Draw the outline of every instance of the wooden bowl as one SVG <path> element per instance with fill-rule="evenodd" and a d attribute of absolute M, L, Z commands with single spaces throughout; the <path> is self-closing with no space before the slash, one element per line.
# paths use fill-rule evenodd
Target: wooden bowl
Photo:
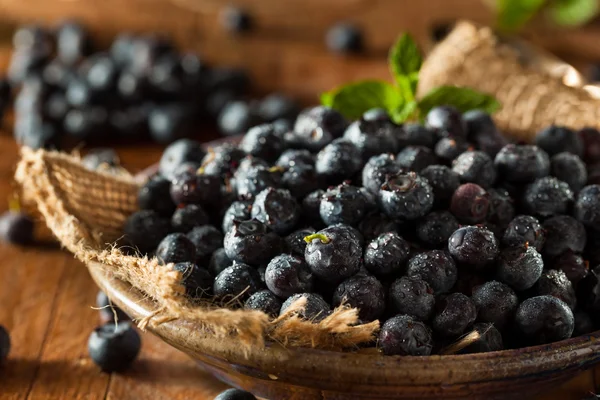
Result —
<path fill-rule="evenodd" d="M 247 355 L 234 341 L 219 341 L 203 335 L 200 326 L 184 321 L 175 321 L 147 328 L 163 340 L 194 358 L 204 368 L 226 383 L 251 391 L 258 396 L 270 399 L 437 399 L 448 398 L 489 399 L 510 397 L 519 399 L 551 389 L 600 361 L 600 331 L 552 344 L 497 352 L 462 355 L 416 357 L 384 356 L 372 349 L 356 353 L 324 351 L 302 348 L 285 348 L 275 343 L 268 343 L 264 349 L 251 350 Z M 140 319 L 150 314 L 155 306 L 151 300 L 125 282 L 117 280 L 108 275 L 101 264 L 91 263 L 88 267 L 93 278 L 110 299 L 134 319 Z"/>

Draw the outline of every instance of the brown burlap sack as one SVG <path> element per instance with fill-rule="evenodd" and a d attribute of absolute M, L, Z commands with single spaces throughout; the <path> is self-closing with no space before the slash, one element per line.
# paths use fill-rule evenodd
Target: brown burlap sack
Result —
<path fill-rule="evenodd" d="M 198 333 L 230 338 L 234 337 L 246 346 L 262 346 L 265 339 L 272 340 L 291 346 L 309 346 L 318 348 L 341 349 L 355 346 L 360 343 L 371 341 L 379 326 L 377 321 L 367 324 L 358 325 L 357 310 L 342 306 L 318 323 L 301 320 L 294 311 L 304 306 L 302 301 L 297 302 L 287 314 L 271 321 L 267 315 L 259 311 L 221 308 L 209 302 L 201 304 L 192 303 L 184 295 L 184 288 L 180 284 L 181 274 L 171 269 L 171 265 L 160 266 L 156 259 L 126 255 L 114 243 L 121 235 L 123 225 L 128 216 L 137 210 L 137 197 L 138 185 L 129 174 L 114 175 L 100 171 L 90 171 L 83 167 L 78 156 L 41 150 L 35 151 L 24 148 L 15 176 L 22 189 L 24 197 L 34 202 L 50 228 L 62 245 L 84 263 L 99 262 L 115 277 L 125 281 L 146 294 L 156 303 L 156 310 L 151 317 L 138 322 L 143 329 L 148 324 L 157 324 L 178 319 L 189 321 L 200 325 L 204 331 Z"/>
<path fill-rule="evenodd" d="M 584 89 L 566 86 L 556 74 L 552 74 L 546 67 L 549 63 L 537 54 L 526 48 L 520 48 L 512 42 L 502 40 L 488 27 L 480 27 L 468 22 L 460 22 L 442 43 L 434 48 L 426 60 L 420 73 L 419 91 L 421 95 L 434 88 L 444 85 L 453 85 L 469 87 L 494 95 L 502 104 L 502 108 L 494 117 L 500 129 L 525 141 L 531 141 L 537 131 L 552 124 L 564 125 L 574 128 L 593 127 L 600 128 L 600 101 Z"/>

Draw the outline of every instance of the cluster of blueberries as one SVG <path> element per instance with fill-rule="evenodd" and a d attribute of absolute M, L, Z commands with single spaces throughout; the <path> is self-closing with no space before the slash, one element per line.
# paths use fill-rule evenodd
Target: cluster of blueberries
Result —
<path fill-rule="evenodd" d="M 84 26 L 74 22 L 65 22 L 53 30 L 34 25 L 20 27 L 13 36 L 14 50 L 6 79 L 0 80 L 0 115 L 12 101 L 13 91 L 18 92 L 14 98 L 15 118 L 14 135 L 18 142 L 32 148 L 58 148 L 62 145 L 83 141 L 87 143 L 144 138 L 149 136 L 158 143 L 167 143 L 196 134 L 199 124 L 209 121 L 216 122 L 225 135 L 245 132 L 250 126 L 279 119 L 293 121 L 299 111 L 294 101 L 280 94 L 272 94 L 261 100 L 245 101 L 244 96 L 249 85 L 249 77 L 243 69 L 208 66 L 200 56 L 192 52 L 180 53 L 167 38 L 152 35 L 140 36 L 125 33 L 117 36 L 107 51 L 95 51 L 91 38 Z"/>

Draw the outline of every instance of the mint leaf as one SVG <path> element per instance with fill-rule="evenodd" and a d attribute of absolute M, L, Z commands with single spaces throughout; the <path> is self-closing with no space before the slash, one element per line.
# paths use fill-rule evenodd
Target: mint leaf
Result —
<path fill-rule="evenodd" d="M 405 104 L 401 107 L 390 112 L 390 116 L 395 124 L 399 124 L 404 122 L 410 119 L 414 116 L 418 110 L 418 103 L 415 101 L 410 101 Z"/>
<path fill-rule="evenodd" d="M 546 2 L 546 0 L 497 0 L 497 24 L 500 29 L 508 31 L 513 31 L 519 29 L 524 25 L 539 12 Z"/>
<path fill-rule="evenodd" d="M 400 107 L 404 104 L 404 99 L 395 87 L 387 82 L 379 81 L 360 81 L 346 85 L 327 93 L 323 94 L 321 97 L 322 104 L 327 105 L 337 110 L 347 117 L 356 119 L 362 116 L 363 113 L 372 108 L 382 108 L 390 111 Z"/>
<path fill-rule="evenodd" d="M 391 72 L 397 83 L 404 98 L 408 100 L 414 99 L 418 82 L 418 74 L 423 62 L 421 53 L 415 41 L 410 35 L 405 33 L 400 36 L 390 50 L 388 60 L 389 65 Z"/>
<path fill-rule="evenodd" d="M 436 106 L 447 105 L 453 106 L 463 113 L 470 110 L 479 109 L 491 113 L 495 112 L 501 105 L 493 96 L 486 94 L 467 88 L 452 86 L 442 86 L 432 90 L 419 101 L 419 108 L 423 116 Z"/>
<path fill-rule="evenodd" d="M 548 13 L 554 22 L 560 25 L 569 26 L 577 26 L 587 23 L 597 15 L 599 11 L 599 4 L 598 0 L 562 0 L 552 2 L 548 7 Z"/>

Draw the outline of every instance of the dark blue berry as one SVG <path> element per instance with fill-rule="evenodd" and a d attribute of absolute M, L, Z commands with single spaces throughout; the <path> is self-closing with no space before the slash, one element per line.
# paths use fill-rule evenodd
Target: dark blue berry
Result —
<path fill-rule="evenodd" d="M 294 294 L 298 293 L 311 292 L 313 287 L 313 275 L 308 266 L 301 257 L 286 254 L 282 254 L 270 260 L 265 272 L 265 282 L 269 290 L 279 297 L 286 299 Z"/>
<path fill-rule="evenodd" d="M 213 285 L 213 294 L 218 298 L 224 301 L 230 300 L 234 298 L 244 301 L 253 294 L 263 289 L 264 286 L 256 269 L 246 264 L 234 262 L 231 266 L 223 270 L 215 279 Z"/>
<path fill-rule="evenodd" d="M 515 316 L 515 324 L 518 332 L 523 335 L 524 341 L 530 344 L 544 344 L 562 340 L 571 337 L 574 329 L 574 319 L 573 314 L 567 305 L 562 301 L 552 296 L 536 296 L 528 299 L 522 302 L 519 307 Z"/>
<path fill-rule="evenodd" d="M 423 219 L 418 221 L 416 229 L 417 237 L 425 244 L 429 246 L 436 247 L 444 245 L 455 231 L 459 228 L 459 224 L 455 217 L 450 213 L 446 211 L 436 211 L 428 214 Z"/>
<path fill-rule="evenodd" d="M 181 139 L 169 145 L 162 154 L 159 165 L 159 171 L 161 175 L 170 180 L 174 178 L 174 173 L 178 167 L 185 163 L 190 162 L 200 163 L 203 159 L 205 155 L 205 152 L 202 148 L 201 144 L 195 141 L 187 139 Z"/>
<path fill-rule="evenodd" d="M 586 184 L 588 176 L 585 163 L 576 155 L 566 152 L 555 154 L 551 159 L 551 174 L 559 180 L 567 183 L 573 192 L 577 193 Z"/>
<path fill-rule="evenodd" d="M 474 323 L 477 317 L 477 312 L 475 304 L 472 299 L 461 293 L 454 293 L 443 297 L 435 304 L 436 311 L 432 323 L 432 327 L 437 334 L 448 337 L 457 337 L 463 333 L 470 326 Z"/>
<path fill-rule="evenodd" d="M 503 229 L 508 226 L 515 216 L 515 208 L 513 199 L 505 189 L 498 188 L 496 189 L 489 189 L 488 192 L 490 200 L 490 205 L 486 219 L 489 222 Z"/>
<path fill-rule="evenodd" d="M 210 260 L 208 264 L 208 270 L 213 276 L 217 276 L 219 273 L 232 264 L 232 260 L 228 258 L 224 248 L 220 248 L 215 250 L 211 256 Z"/>
<path fill-rule="evenodd" d="M 493 161 L 486 153 L 479 151 L 469 151 L 463 153 L 454 160 L 452 170 L 457 173 L 462 181 L 475 183 L 484 188 L 489 188 L 495 183 L 496 177 L 496 170 Z"/>
<path fill-rule="evenodd" d="M 300 216 L 300 207 L 289 191 L 285 189 L 280 189 L 268 188 L 258 194 L 255 198 L 251 211 L 251 217 L 261 222 L 280 235 L 284 235 L 290 232 L 296 224 Z"/>
<path fill-rule="evenodd" d="M 596 163 L 600 158 L 600 131 L 594 128 L 589 127 L 580 130 L 578 134 L 583 144 L 583 152 L 582 159 L 587 163 Z"/>
<path fill-rule="evenodd" d="M 173 233 L 166 236 L 160 243 L 156 251 L 156 256 L 161 264 L 175 263 L 192 262 L 196 260 L 196 252 L 195 245 L 183 233 Z"/>
<path fill-rule="evenodd" d="M 506 248 L 502 251 L 498 258 L 497 274 L 498 280 L 510 286 L 517 291 L 522 291 L 531 288 L 538 280 L 542 274 L 544 265 L 541 255 L 533 246 L 523 245 Z"/>
<path fill-rule="evenodd" d="M 261 311 L 273 318 L 278 316 L 282 305 L 282 301 L 274 294 L 268 290 L 262 290 L 253 294 L 246 300 L 245 305 L 245 309 L 257 310 Z"/>
<path fill-rule="evenodd" d="M 201 261 L 205 261 L 216 250 L 223 246 L 223 235 L 221 231 L 212 225 L 204 225 L 193 228 L 190 232 L 187 233 L 187 238 L 192 242 L 196 249 L 196 260 Z"/>
<path fill-rule="evenodd" d="M 223 27 L 228 31 L 232 33 L 243 33 L 248 31 L 252 28 L 253 22 L 250 14 L 246 10 L 233 6 L 227 6 L 222 12 L 220 16 L 220 21 Z"/>
<path fill-rule="evenodd" d="M 397 154 L 396 159 L 397 164 L 402 168 L 408 171 L 420 172 L 425 168 L 431 165 L 437 164 L 438 159 L 433 152 L 429 148 L 422 146 L 407 146 Z"/>
<path fill-rule="evenodd" d="M 407 315 L 398 315 L 387 320 L 380 329 L 378 340 L 378 345 L 385 355 L 420 356 L 427 356 L 431 354 L 433 346 L 433 339 L 431 330 L 423 323 Z"/>
<path fill-rule="evenodd" d="M 385 291 L 383 286 L 377 278 L 367 275 L 357 275 L 342 282 L 336 289 L 333 295 L 333 306 L 337 306 L 345 304 L 358 309 L 358 313 L 359 319 L 363 322 L 369 322 L 377 319 L 382 315 L 385 310 Z"/>
<path fill-rule="evenodd" d="M 24 213 L 12 211 L 8 211 L 0 216 L 0 239 L 6 242 L 21 245 L 26 245 L 33 242 L 35 224 L 32 219 Z"/>
<path fill-rule="evenodd" d="M 472 183 L 467 183 L 459 186 L 455 191 L 452 196 L 450 204 L 450 210 L 455 217 L 461 222 L 475 224 L 483 222 L 488 214 L 490 206 L 490 195 L 479 185 Z"/>
<path fill-rule="evenodd" d="M 321 321 L 328 316 L 331 310 L 330 306 L 319 294 L 311 293 L 298 293 L 289 297 L 283 304 L 280 311 L 280 316 L 287 312 L 291 305 L 300 299 L 305 299 L 305 306 L 294 312 L 301 318 L 317 322 Z"/>
<path fill-rule="evenodd" d="M 322 176 L 327 183 L 332 184 L 337 184 L 346 179 L 352 179 L 355 174 L 361 170 L 362 166 L 362 159 L 359 149 L 352 143 L 345 139 L 336 139 L 321 150 L 316 157 L 315 167 L 318 175 Z"/>
<path fill-rule="evenodd" d="M 335 225 L 324 229 L 313 235 L 307 237 L 308 244 L 305 251 L 305 259 L 314 274 L 321 279 L 330 282 L 339 282 L 348 278 L 358 272 L 362 264 L 362 245 L 359 238 L 354 230 L 348 226 L 340 225 Z"/>
<path fill-rule="evenodd" d="M 390 122 L 384 121 L 368 121 L 363 119 L 359 119 L 349 125 L 344 134 L 344 138 L 354 144 L 359 150 L 362 156 L 365 161 L 374 156 L 387 152 L 395 152 L 397 148 L 396 132 L 399 128 Z"/>
<path fill-rule="evenodd" d="M 467 136 L 469 140 L 475 144 L 478 149 L 485 152 L 491 157 L 495 157 L 498 152 L 508 143 L 506 139 L 498 130 L 493 120 L 489 114 L 479 110 L 475 110 L 464 113 L 462 118 L 464 123 L 466 124 Z"/>
<path fill-rule="evenodd" d="M 418 320 L 425 321 L 429 320 L 433 312 L 435 303 L 435 297 L 433 291 L 427 282 L 419 277 L 415 277 L 403 276 L 392 283 L 389 290 L 389 300 L 393 311 L 399 314 L 404 314 L 409 315 Z"/>
<path fill-rule="evenodd" d="M 302 204 L 302 220 L 311 225 L 317 227 L 324 226 L 320 216 L 320 204 L 324 191 L 319 189 L 315 191 L 310 193 L 303 199 Z"/>
<path fill-rule="evenodd" d="M 582 253 L 586 245 L 587 235 L 584 227 L 580 222 L 569 216 L 565 215 L 561 215 L 550 218 L 542 224 L 546 234 L 546 240 L 542 252 L 545 257 L 552 258 L 560 255 L 569 250 L 576 253 Z"/>
<path fill-rule="evenodd" d="M 569 152 L 581 156 L 583 152 L 583 144 L 577 133 L 570 129 L 562 126 L 550 126 L 537 133 L 535 140 L 535 144 L 546 152 L 550 156 L 563 152 Z"/>
<path fill-rule="evenodd" d="M 277 133 L 274 126 L 271 124 L 263 124 L 250 128 L 243 138 L 238 147 L 250 155 L 261 158 L 269 162 L 275 162 L 284 149 L 284 143 L 282 138 Z"/>
<path fill-rule="evenodd" d="M 576 310 L 574 313 L 574 330 L 572 336 L 575 337 L 591 333 L 595 330 L 595 326 L 590 314 L 582 310 Z"/>
<path fill-rule="evenodd" d="M 151 210 L 143 210 L 134 213 L 126 220 L 124 228 L 124 238 L 127 243 L 136 248 L 143 253 L 149 253 L 155 249 L 165 236 L 170 233 L 171 229 L 170 221 Z"/>
<path fill-rule="evenodd" d="M 97 148 L 89 151 L 82 159 L 82 164 L 90 170 L 95 170 L 102 169 L 110 167 L 115 167 L 120 165 L 120 161 L 118 156 L 114 149 L 108 148 Z"/>
<path fill-rule="evenodd" d="M 590 185 L 583 188 L 578 194 L 574 210 L 574 216 L 581 222 L 588 227 L 596 230 L 600 230 L 600 185 Z"/>
<path fill-rule="evenodd" d="M 576 284 L 587 276 L 589 272 L 589 265 L 587 261 L 585 261 L 583 257 L 571 251 L 567 251 L 551 261 L 550 266 L 554 269 L 562 271 L 573 284 Z"/>
<path fill-rule="evenodd" d="M 285 243 L 286 247 L 286 251 L 290 254 L 304 258 L 306 246 L 307 244 L 304 238 L 314 233 L 316 231 L 311 227 L 296 230 L 284 238 Z"/>
<path fill-rule="evenodd" d="M 109 373 L 122 371 L 128 368 L 136 358 L 141 348 L 141 340 L 139 335 L 130 322 L 110 322 L 95 329 L 90 336 L 88 340 L 88 351 L 91 358 L 103 371 Z"/>
<path fill-rule="evenodd" d="M 339 23 L 328 29 L 326 36 L 326 43 L 329 50 L 339 53 L 345 53 L 360 52 L 363 48 L 363 34 L 359 28 L 349 23 Z"/>
<path fill-rule="evenodd" d="M 509 182 L 518 183 L 527 183 L 548 175 L 550 170 L 550 161 L 547 153 L 538 147 L 530 145 L 524 145 L 508 144 L 501 149 L 496 156 L 494 162 L 496 166 L 499 177 Z"/>
<path fill-rule="evenodd" d="M 235 220 L 240 221 L 245 221 L 251 219 L 252 202 L 248 201 L 234 201 L 228 208 L 225 212 L 222 222 L 222 230 L 226 233 L 230 231 L 232 227 Z"/>
<path fill-rule="evenodd" d="M 140 189 L 138 193 L 138 204 L 141 209 L 152 210 L 164 216 L 171 216 L 176 207 L 170 196 L 170 190 L 171 182 L 159 176 L 157 176 L 148 180 Z"/>
<path fill-rule="evenodd" d="M 314 167 L 312 165 L 300 164 L 299 165 L 289 166 L 283 174 L 281 180 L 281 184 L 290 191 L 295 198 L 302 198 L 317 189 L 321 186 L 320 178 L 317 174 Z"/>
<path fill-rule="evenodd" d="M 478 311 L 478 321 L 491 323 L 499 329 L 503 329 L 507 324 L 512 323 L 512 320 L 519 304 L 519 300 L 515 292 L 507 285 L 497 281 L 492 280 L 474 288 L 472 298 Z"/>
<path fill-rule="evenodd" d="M 526 187 L 523 200 L 523 206 L 533 214 L 545 217 L 554 215 L 567 213 L 574 200 L 574 195 L 568 184 L 553 177 L 544 177 L 536 180 Z"/>
<path fill-rule="evenodd" d="M 437 136 L 441 138 L 445 137 L 462 138 L 466 137 L 466 124 L 462 121 L 460 112 L 456 109 L 450 106 L 439 106 L 431 109 L 428 113 L 425 120 L 425 126 L 435 131 Z"/>
<path fill-rule="evenodd" d="M 193 298 L 208 298 L 212 292 L 213 277 L 208 270 L 198 267 L 198 265 L 192 262 L 182 262 L 174 265 L 172 268 L 182 274 L 182 279 L 181 284 L 185 287 L 187 295 Z"/>
<path fill-rule="evenodd" d="M 187 233 L 196 227 L 208 224 L 209 222 L 209 218 L 207 214 L 201 206 L 194 204 L 190 204 L 176 209 L 171 218 L 171 223 L 173 230 L 183 233 Z"/>
<path fill-rule="evenodd" d="M 485 227 L 477 226 L 465 226 L 455 231 L 450 237 L 448 241 L 448 249 L 450 253 L 459 263 L 468 265 L 479 268 L 491 263 L 494 261 L 499 252 L 499 247 L 498 242 L 494 234 Z"/>
<path fill-rule="evenodd" d="M 433 190 L 435 207 L 447 207 L 449 204 L 453 194 L 460 185 L 460 178 L 457 173 L 456 173 L 446 166 L 440 165 L 432 165 L 427 167 L 420 172 L 420 176 L 426 179 Z"/>
<path fill-rule="evenodd" d="M 252 105 L 242 100 L 235 100 L 224 105 L 218 115 L 217 122 L 219 129 L 224 135 L 231 136 L 244 133 L 253 126 L 261 122 L 256 114 L 256 111 Z"/>
<path fill-rule="evenodd" d="M 238 197 L 245 199 L 252 199 L 261 192 L 269 187 L 278 187 L 281 180 L 281 171 L 277 168 L 272 168 L 268 169 L 261 166 L 254 167 L 251 167 L 245 172 L 236 173 L 235 178 L 235 187 Z"/>
<path fill-rule="evenodd" d="M 446 137 L 439 140 L 436 144 L 434 148 L 434 154 L 440 159 L 449 164 L 457 158 L 461 154 L 471 149 L 471 147 L 469 143 L 462 139 L 449 137 Z"/>
<path fill-rule="evenodd" d="M 364 256 L 364 263 L 368 271 L 378 276 L 384 276 L 405 271 L 405 265 L 410 255 L 410 246 L 408 242 L 395 232 L 388 232 L 382 234 L 369 242 L 365 249 Z"/>
<path fill-rule="evenodd" d="M 208 175 L 195 172 L 184 171 L 175 175 L 171 183 L 170 194 L 173 201 L 177 204 L 195 204 L 206 205 L 217 204 L 220 199 L 220 194 L 221 178 L 215 175 Z"/>
<path fill-rule="evenodd" d="M 530 246 L 534 247 L 539 251 L 541 251 L 545 242 L 546 237 L 545 232 L 540 223 L 536 218 L 528 215 L 519 215 L 512 220 L 508 225 L 503 235 L 502 242 L 505 246 L 516 246 L 528 244 Z"/>
<path fill-rule="evenodd" d="M 319 107 L 309 108 L 304 110 L 299 114 L 294 126 L 294 132 L 297 140 L 302 147 L 314 152 L 319 151 L 335 139 L 342 136 L 348 123 L 341 113 L 328 107 L 318 106 Z"/>
<path fill-rule="evenodd" d="M 294 120 L 299 113 L 298 106 L 291 98 L 279 93 L 273 93 L 261 100 L 258 109 L 258 116 L 264 121 L 269 122 L 273 122 L 277 120 Z"/>
<path fill-rule="evenodd" d="M 276 161 L 276 165 L 283 168 L 289 168 L 298 166 L 303 165 L 314 166 L 315 159 L 312 153 L 305 149 L 289 149 L 284 151 Z"/>
<path fill-rule="evenodd" d="M 342 183 L 336 187 L 332 187 L 325 192 L 321 198 L 320 207 L 320 213 L 322 221 L 328 226 L 337 224 L 356 225 L 362 220 L 366 210 L 366 200 L 359 188 L 346 183 Z"/>
<path fill-rule="evenodd" d="M 399 149 L 409 146 L 423 146 L 432 148 L 436 139 L 433 131 L 417 123 L 405 123 L 400 129 L 396 129 L 395 131 Z"/>
<path fill-rule="evenodd" d="M 227 256 L 231 259 L 236 261 L 258 266 L 268 263 L 275 255 L 280 254 L 282 246 L 281 238 L 275 233 L 269 230 L 267 226 L 255 219 L 245 221 L 234 221 L 233 226 L 227 233 L 224 240 L 224 246 Z"/>
<path fill-rule="evenodd" d="M 387 232 L 396 232 L 398 227 L 397 223 L 383 214 L 376 212 L 371 212 L 365 216 L 358 226 L 360 232 L 366 241 L 370 241 Z"/>
<path fill-rule="evenodd" d="M 421 218 L 428 213 L 432 208 L 434 199 L 433 190 L 427 181 L 413 172 L 405 174 L 400 173 L 389 177 L 381 187 L 379 194 L 379 200 L 382 210 L 390 217 L 396 219 L 400 218 L 409 220 Z"/>
<path fill-rule="evenodd" d="M 542 274 L 537 283 L 535 289 L 538 296 L 547 295 L 553 296 L 563 301 L 574 311 L 576 306 L 576 294 L 572 283 L 563 271 L 559 270 L 554 270 L 545 270 Z"/>
<path fill-rule="evenodd" d="M 447 252 L 439 250 L 432 250 L 426 252 L 418 253 L 409 260 L 407 266 L 407 275 L 410 277 L 419 277 L 428 283 L 436 294 L 449 292 L 457 281 L 457 268 L 454 261 Z"/>
<path fill-rule="evenodd" d="M 394 156 L 391 154 L 380 154 L 370 158 L 363 168 L 362 173 L 362 185 L 372 193 L 377 194 L 389 175 L 395 175 L 401 171 L 401 167 L 397 163 Z"/>
<path fill-rule="evenodd" d="M 238 167 L 241 161 L 245 157 L 245 153 L 240 149 L 230 144 L 226 143 L 209 149 L 207 154 L 202 161 L 203 172 L 208 175 L 215 175 L 223 177 L 231 177 Z"/>
<path fill-rule="evenodd" d="M 474 323 L 472 330 L 478 334 L 478 338 L 472 343 L 460 351 L 462 354 L 473 353 L 477 353 L 497 351 L 503 350 L 504 346 L 502 336 L 500 332 L 493 324 L 487 323 Z"/>

